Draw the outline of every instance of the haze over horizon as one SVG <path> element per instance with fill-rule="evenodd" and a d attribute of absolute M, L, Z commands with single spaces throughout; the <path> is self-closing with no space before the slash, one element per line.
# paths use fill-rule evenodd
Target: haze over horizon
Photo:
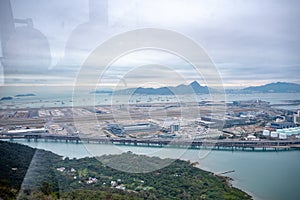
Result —
<path fill-rule="evenodd" d="M 2 64 L 0 68 L 1 85 L 24 86 L 61 86 L 72 87 L 80 68 L 90 53 L 105 40 L 120 33 L 139 28 L 156 28 L 172 30 L 180 33 L 190 38 L 199 44 L 206 52 L 216 66 L 225 88 L 238 88 L 261 85 L 273 82 L 287 82 L 300 83 L 299 77 L 300 49 L 300 28 L 298 24 L 300 17 L 298 10 L 300 2 L 295 0 L 280 1 L 276 0 L 261 1 L 257 0 L 247 1 L 196 1 L 192 0 L 186 1 L 147 1 L 131 0 L 127 1 L 115 0 L 108 1 L 107 5 L 94 0 L 58 1 L 45 2 L 45 0 L 38 1 L 30 0 L 26 1 L 16 0 L 11 0 L 11 4 L 14 18 L 19 19 L 32 18 L 34 28 L 44 35 L 49 45 L 51 64 L 46 66 L 35 66 L 39 58 L 37 51 L 42 54 L 49 49 L 45 46 L 32 46 L 30 53 L 36 56 L 21 69 L 13 70 L 3 74 L 5 70 Z M 201 85 L 205 85 L 205 77 L 200 77 L 192 73 L 190 64 L 178 57 L 166 52 L 144 50 L 130 53 L 116 60 L 107 72 L 103 87 L 114 87 L 126 73 L 131 68 L 147 65 L 150 69 L 145 75 L 147 77 L 140 77 L 141 73 L 132 75 L 130 83 L 128 87 L 140 86 L 141 81 L 151 79 L 153 83 L 159 83 L 163 76 L 169 76 L 170 73 L 161 67 L 150 68 L 152 64 L 158 64 L 172 68 L 179 74 L 184 76 L 187 83 L 197 80 Z M 173 87 L 183 82 L 175 78 L 170 78 L 163 83 Z M 20 42 L 13 48 L 26 49 L 28 44 Z M 36 35 L 29 34 L 27 38 L 34 40 Z M 15 63 L 19 65 L 24 63 Z"/>

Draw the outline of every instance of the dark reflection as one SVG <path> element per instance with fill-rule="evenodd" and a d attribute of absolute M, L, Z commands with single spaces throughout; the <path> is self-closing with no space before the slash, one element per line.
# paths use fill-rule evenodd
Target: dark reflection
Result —
<path fill-rule="evenodd" d="M 34 72 L 38 72 L 38 74 L 42 74 L 46 73 L 51 62 L 51 55 L 48 41 L 45 35 L 38 30 L 34 28 L 32 19 L 15 19 L 13 15 L 11 4 L 9 0 L 4 0 L 0 2 L 0 14 L 1 36 L 2 52 L 3 56 L 1 62 L 4 68 L 4 75 L 17 74 L 28 74 Z"/>

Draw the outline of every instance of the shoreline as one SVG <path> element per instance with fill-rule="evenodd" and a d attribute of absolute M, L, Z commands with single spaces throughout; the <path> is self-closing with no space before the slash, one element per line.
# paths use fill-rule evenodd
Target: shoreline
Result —
<path fill-rule="evenodd" d="M 248 189 L 242 189 L 242 191 L 243 191 L 250 195 L 253 199 L 254 200 L 265 200 L 264 198 L 259 196 L 253 192 L 251 191 L 246 190 Z M 242 187 L 240 187 L 241 185 L 240 186 L 239 181 L 231 178 L 232 179 L 231 183 L 232 182 L 233 187 L 235 187 L 239 189 Z"/>
<path fill-rule="evenodd" d="M 121 153 L 124 152 L 131 151 L 137 154 L 152 156 L 155 155 L 161 158 L 170 158 L 196 162 L 200 163 L 199 168 L 216 174 L 227 171 L 235 170 L 235 172 L 226 176 L 233 179 L 232 183 L 233 187 L 240 189 L 250 195 L 255 199 L 261 200 L 265 196 L 271 199 L 282 199 L 279 197 L 292 197 L 289 199 L 298 199 L 296 198 L 298 192 L 290 187 L 285 181 L 281 185 L 283 193 L 280 192 L 272 193 L 274 187 L 278 187 L 278 185 L 274 185 L 274 183 L 282 179 L 287 180 L 287 176 L 272 176 L 272 171 L 267 171 L 263 173 L 254 173 L 258 170 L 265 170 L 274 165 L 276 170 L 285 168 L 286 164 L 289 163 L 289 166 L 297 166 L 300 164 L 298 159 L 299 151 L 295 151 L 267 152 L 263 153 L 244 151 L 246 152 L 237 151 L 233 152 L 229 151 L 215 151 L 203 152 L 196 149 L 187 149 L 184 154 L 178 156 L 176 149 L 167 149 L 169 154 L 158 152 L 159 148 L 154 148 L 136 147 L 132 146 L 128 147 L 124 146 L 118 146 L 113 149 L 111 145 L 82 144 L 58 142 L 46 142 L 42 141 L 38 142 L 28 142 L 25 140 L 21 140 L 17 141 L 13 141 L 35 148 L 43 149 L 65 157 L 74 158 L 80 158 L 98 156 L 105 154 L 113 154 L 112 150 L 117 150 Z M 295 175 L 300 173 L 293 167 L 294 172 L 292 176 L 288 174 L 289 181 L 299 182 Z M 267 187 L 263 189 L 256 184 L 260 184 L 263 188 L 262 181 L 267 177 L 275 177 L 266 182 Z M 259 162 L 258 165 L 251 167 L 250 163 Z"/>
<path fill-rule="evenodd" d="M 29 139 L 23 138 L 14 138 L 12 139 L 8 137 L 0 137 L 0 140 L 13 142 L 16 141 L 24 141 L 37 143 L 42 142 L 63 143 L 77 144 L 81 144 L 83 145 L 87 144 L 104 145 L 120 146 L 133 147 L 140 147 L 151 148 L 160 149 L 164 148 L 175 149 L 191 149 L 200 150 L 221 151 L 228 151 L 235 152 L 233 151 L 246 152 L 271 152 L 292 151 L 299 151 L 300 149 L 300 148 L 295 148 L 288 146 L 288 145 L 284 147 L 285 146 L 276 147 L 278 146 L 271 146 L 267 148 L 263 147 L 245 148 L 240 148 L 240 146 L 230 146 L 230 148 L 225 147 L 215 148 L 218 146 L 205 146 L 201 147 L 193 146 L 182 146 L 182 147 L 175 145 L 170 146 L 166 145 L 160 146 L 150 145 L 152 146 L 146 145 L 136 145 L 130 144 L 108 143 L 103 143 L 94 141 L 90 141 L 72 140 L 66 141 L 62 139 L 58 139 L 38 138 L 36 139 L 32 138 L 28 140 Z M 266 141 L 261 141 L 264 142 L 278 142 L 274 140 L 268 140 Z M 291 140 L 294 142 L 300 142 L 300 140 Z M 291 142 L 289 141 L 281 140 L 280 142 Z M 215 141 L 222 142 L 222 140 L 221 140 L 217 140 Z M 228 141 L 231 142 L 236 142 L 234 141 Z"/>
<path fill-rule="evenodd" d="M 212 169 L 202 168 L 201 168 L 198 163 L 195 167 L 201 170 L 211 174 L 216 177 L 220 178 L 224 178 L 226 181 L 226 185 L 229 187 L 235 188 L 248 195 L 253 199 L 256 200 L 262 200 L 258 198 L 257 197 L 254 193 L 247 191 L 247 190 L 240 187 L 236 184 L 234 184 L 234 179 L 228 176 L 217 174 Z M 14 142 L 9 141 L 7 142 L 14 143 L 15 143 L 23 145 L 36 149 L 38 149 L 51 152 L 62 157 L 66 157 L 63 155 L 48 149 L 39 147 L 33 147 L 27 144 L 13 141 Z M 80 159 L 88 157 L 91 158 L 97 157 L 99 155 L 90 155 L 92 156 L 76 157 L 76 159 Z M 182 158 L 179 158 L 174 160 L 179 160 L 187 162 L 190 162 L 190 160 Z M 158 156 L 159 157 L 162 159 L 167 159 L 169 158 L 165 158 Z M 102 154 L 105 155 L 114 155 L 114 154 Z M 133 153 L 139 155 L 139 153 L 135 152 Z M 1 140 L 0 138 L 0 141 L 4 141 L 6 140 Z M 41 143 L 45 143 L 44 141 Z M 169 159 L 173 159 L 175 158 L 171 158 Z M 81 144 L 83 145 L 82 142 Z M 24 142 L 26 142 L 25 140 Z M 194 150 L 196 150 L 195 148 Z"/>

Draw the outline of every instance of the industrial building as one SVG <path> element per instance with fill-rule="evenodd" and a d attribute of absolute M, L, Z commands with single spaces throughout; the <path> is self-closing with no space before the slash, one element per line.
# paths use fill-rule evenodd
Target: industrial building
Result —
<path fill-rule="evenodd" d="M 125 132 L 128 133 L 139 132 L 150 131 L 154 131 L 159 130 L 159 127 L 157 125 L 150 123 L 141 123 L 137 124 L 125 125 L 123 127 Z"/>
<path fill-rule="evenodd" d="M 113 134 L 118 136 L 121 137 L 125 137 L 126 134 L 138 133 L 143 132 L 152 132 L 160 130 L 160 128 L 158 125 L 151 123 L 140 123 L 136 124 L 125 125 L 115 124 L 108 124 L 106 128 L 109 131 Z"/>
<path fill-rule="evenodd" d="M 7 133 L 4 134 L 11 135 L 21 135 L 33 133 L 48 133 L 48 130 L 44 128 L 33 128 L 31 129 L 24 129 L 12 130 L 8 130 Z"/>
<path fill-rule="evenodd" d="M 271 138 L 277 138 L 278 136 L 278 132 L 274 131 L 271 131 L 270 134 Z"/>
<path fill-rule="evenodd" d="M 246 120 L 245 118 L 237 117 L 227 116 L 223 117 L 219 116 L 205 116 L 200 118 L 202 123 L 213 122 L 215 123 L 214 126 L 223 125 L 224 128 L 238 125 L 244 125 L 246 124 Z"/>
<path fill-rule="evenodd" d="M 111 132 L 111 133 L 120 137 L 125 137 L 125 132 L 123 128 L 123 127 L 118 124 L 108 124 L 106 128 L 107 130 Z"/>
<path fill-rule="evenodd" d="M 284 133 L 288 135 L 289 136 L 293 135 L 297 135 L 300 134 L 300 127 L 294 127 L 292 128 L 278 129 L 275 131 L 279 133 Z"/>
<path fill-rule="evenodd" d="M 271 131 L 265 130 L 263 131 L 263 135 L 266 136 L 270 136 L 272 138 L 287 139 L 289 137 L 294 136 L 292 135 L 299 136 L 300 136 L 300 127 L 295 127 L 291 128 L 278 129 L 275 131 L 269 132 Z"/>
<path fill-rule="evenodd" d="M 262 132 L 263 136 L 270 136 L 270 131 L 268 130 L 263 130 L 263 134 Z"/>
<path fill-rule="evenodd" d="M 290 122 L 284 122 L 286 121 L 282 122 L 272 122 L 271 124 L 271 128 L 280 129 L 294 127 L 294 123 Z"/>

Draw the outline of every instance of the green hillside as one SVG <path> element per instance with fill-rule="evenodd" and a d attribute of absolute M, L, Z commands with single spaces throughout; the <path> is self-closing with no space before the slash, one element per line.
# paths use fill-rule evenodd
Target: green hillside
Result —
<path fill-rule="evenodd" d="M 106 155 L 98 158 L 66 159 L 47 151 L 33 149 L 23 145 L 0 141 L 1 164 L 0 171 L 0 197 L 4 199 L 15 199 L 19 194 L 19 199 L 251 199 L 250 196 L 238 189 L 231 187 L 227 179 L 202 170 L 195 167 L 195 163 L 178 160 L 162 169 L 147 173 L 131 173 L 121 172 L 101 163 L 111 163 L 120 162 L 121 166 L 129 169 L 128 165 L 132 166 L 132 159 L 140 166 L 148 165 L 152 163 L 156 165 L 166 160 L 155 157 L 149 157 L 141 155 L 136 155 L 129 152 L 118 155 Z"/>

